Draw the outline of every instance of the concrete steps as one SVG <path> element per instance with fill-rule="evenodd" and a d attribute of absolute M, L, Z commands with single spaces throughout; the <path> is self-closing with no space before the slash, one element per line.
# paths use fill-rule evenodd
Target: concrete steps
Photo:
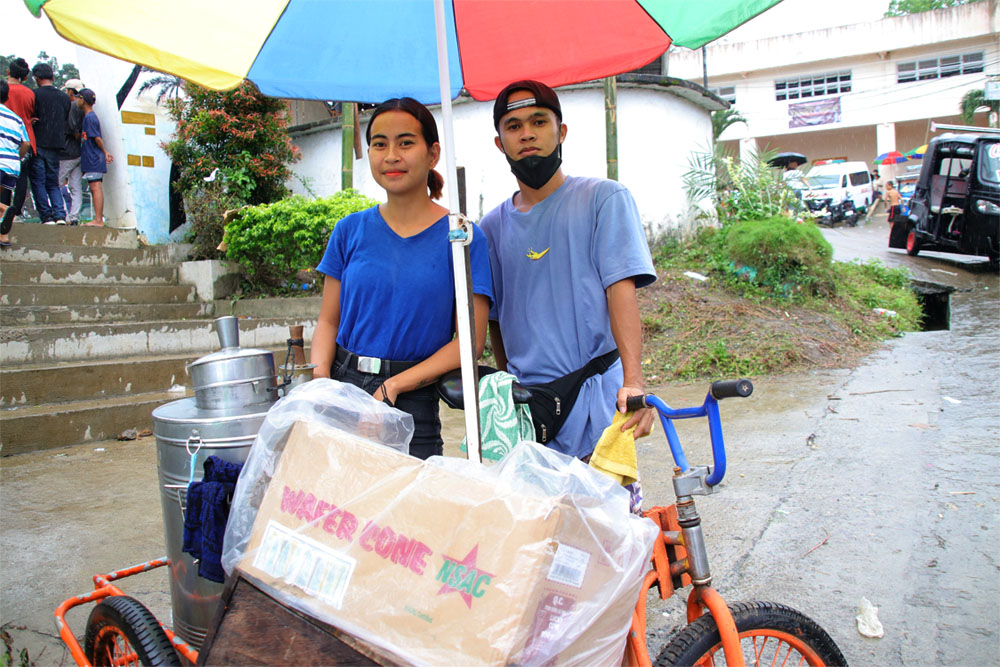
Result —
<path fill-rule="evenodd" d="M 72 284 L 95 285 L 164 285 L 177 284 L 178 272 L 174 266 L 133 266 L 129 267 L 92 263 L 43 263 L 7 261 L 0 263 L 0 282 L 12 285 L 41 285 Z"/>
<path fill-rule="evenodd" d="M 146 430 L 152 428 L 152 412 L 157 406 L 192 394 L 185 364 L 220 347 L 212 322 L 217 315 L 239 315 L 241 345 L 273 350 L 277 366 L 283 362 L 289 324 L 305 324 L 310 338 L 318 311 L 318 299 L 298 299 L 290 306 L 282 300 L 204 301 L 194 285 L 181 284 L 179 267 L 188 249 L 179 245 L 142 247 L 134 230 L 15 224 L 11 234 L 13 246 L 0 252 L 0 456 L 115 438 L 128 429 Z"/>
<path fill-rule="evenodd" d="M 169 285 L 106 285 L 58 284 L 56 285 L 8 285 L 0 297 L 0 305 L 21 306 L 37 306 L 64 305 L 68 303 L 82 304 L 188 303 L 198 299 L 195 286 Z"/>
<path fill-rule="evenodd" d="M 106 304 L 87 306 L 13 306 L 3 309 L 3 324 L 9 326 L 48 325 L 94 323 L 112 320 L 119 322 L 139 322 L 161 317 L 177 320 L 210 317 L 215 309 L 212 303 L 195 302 L 179 304 Z"/>
<path fill-rule="evenodd" d="M 100 322 L 84 324 L 0 327 L 0 358 L 7 364 L 53 363 L 63 361 L 110 359 L 126 356 L 143 356 L 188 353 L 196 356 L 216 349 L 220 346 L 212 322 L 214 312 L 205 319 L 183 320 L 148 320 L 140 322 Z M 291 318 L 241 319 L 240 326 L 240 340 L 243 347 L 265 348 L 282 344 L 288 339 L 288 325 L 304 323 L 299 319 Z"/>

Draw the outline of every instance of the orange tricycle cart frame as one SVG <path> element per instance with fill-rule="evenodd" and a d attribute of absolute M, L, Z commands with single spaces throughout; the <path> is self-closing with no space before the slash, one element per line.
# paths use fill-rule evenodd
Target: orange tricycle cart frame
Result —
<path fill-rule="evenodd" d="M 702 406 L 674 410 L 653 394 L 629 399 L 629 409 L 652 406 L 658 411 L 676 465 L 672 481 L 677 500 L 676 504 L 652 508 L 643 515 L 657 525 L 658 531 L 626 639 L 623 664 L 633 667 L 649 667 L 653 664 L 646 643 L 646 607 L 649 590 L 655 587 L 663 600 L 672 596 L 677 588 L 693 585 L 687 601 L 687 624 L 674 634 L 656 658 L 656 665 L 713 665 L 724 660 L 725 665 L 839 665 L 847 663 L 833 640 L 815 621 L 792 608 L 768 601 L 727 604 L 712 586 L 709 564 L 694 496 L 714 494 L 725 473 L 725 455 L 717 400 L 749 396 L 753 388 L 748 380 L 714 382 Z M 351 655 L 350 664 L 399 664 L 397 660 L 330 625 L 322 624 L 274 600 L 234 574 L 226 584 L 219 610 L 199 652 L 157 621 L 142 604 L 126 595 L 111 582 L 169 564 L 165 558 L 94 577 L 95 591 L 65 600 L 55 612 L 59 632 L 78 665 L 181 664 L 181 658 L 193 664 L 232 664 L 254 661 L 260 664 L 288 663 L 289 650 L 309 661 Z M 705 416 L 709 423 L 714 466 L 689 467 L 672 420 Z M 89 602 L 98 602 L 88 621 L 83 648 L 65 622 L 67 610 Z M 259 631 L 262 624 L 280 616 L 283 625 L 269 635 Z"/>

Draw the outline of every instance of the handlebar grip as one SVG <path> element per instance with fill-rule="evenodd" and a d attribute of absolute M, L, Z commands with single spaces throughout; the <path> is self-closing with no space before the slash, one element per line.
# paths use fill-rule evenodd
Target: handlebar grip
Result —
<path fill-rule="evenodd" d="M 740 379 L 738 380 L 726 380 L 713 382 L 710 391 L 712 397 L 718 400 L 735 397 L 747 397 L 751 395 L 753 391 L 753 385 L 748 379 Z"/>
<path fill-rule="evenodd" d="M 631 396 L 626 399 L 626 411 L 633 412 L 648 407 L 645 395 L 639 396 Z"/>

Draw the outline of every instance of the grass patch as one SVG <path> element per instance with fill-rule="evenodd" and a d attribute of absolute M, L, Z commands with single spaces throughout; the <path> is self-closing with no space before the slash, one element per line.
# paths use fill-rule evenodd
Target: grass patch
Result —
<path fill-rule="evenodd" d="M 644 341 L 644 377 L 651 384 L 677 379 L 714 379 L 757 376 L 814 368 L 849 367 L 887 338 L 918 329 L 922 313 L 916 294 L 910 289 L 907 271 L 886 267 L 877 261 L 844 263 L 830 261 L 829 247 L 812 224 L 771 219 L 734 234 L 734 230 L 750 223 L 739 223 L 722 229 L 703 229 L 691 243 L 668 242 L 654 249 L 654 260 L 660 280 L 639 292 Z M 739 270 L 744 265 L 732 256 L 735 248 L 741 260 L 754 262 L 753 271 Z M 683 275 L 690 270 L 710 277 L 705 283 Z M 893 316 L 876 310 L 894 311 Z"/>

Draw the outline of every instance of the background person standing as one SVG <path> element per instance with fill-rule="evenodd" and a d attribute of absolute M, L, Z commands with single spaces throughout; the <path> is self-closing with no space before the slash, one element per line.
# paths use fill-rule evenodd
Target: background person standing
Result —
<path fill-rule="evenodd" d="M 53 86 L 53 69 L 48 63 L 37 63 L 31 71 L 38 86 L 35 92 L 35 114 L 37 121 L 35 126 L 36 154 L 31 166 L 31 186 L 36 208 L 43 223 L 48 224 L 65 224 L 66 213 L 59 183 L 59 168 L 60 154 L 65 145 L 69 113 L 71 104 L 68 95 Z"/>
<path fill-rule="evenodd" d="M 96 103 L 96 96 L 93 90 L 83 87 L 77 98 L 77 104 L 84 112 L 81 137 L 81 166 L 83 177 L 87 182 L 91 193 L 94 218 L 85 226 L 104 226 L 103 211 L 104 200 L 102 183 L 104 175 L 107 171 L 107 164 L 113 163 L 113 157 L 106 149 L 101 134 L 100 120 L 92 108 Z"/>
<path fill-rule="evenodd" d="M 84 113 L 76 102 L 77 94 L 86 86 L 78 79 L 70 79 L 64 84 L 63 89 L 70 99 L 71 105 L 67 122 L 67 134 L 64 148 L 60 154 L 59 171 L 59 182 L 60 188 L 65 184 L 68 188 L 70 196 L 69 202 L 64 202 L 67 209 L 67 221 L 72 225 L 78 225 L 82 198 L 81 141 L 82 124 Z"/>

